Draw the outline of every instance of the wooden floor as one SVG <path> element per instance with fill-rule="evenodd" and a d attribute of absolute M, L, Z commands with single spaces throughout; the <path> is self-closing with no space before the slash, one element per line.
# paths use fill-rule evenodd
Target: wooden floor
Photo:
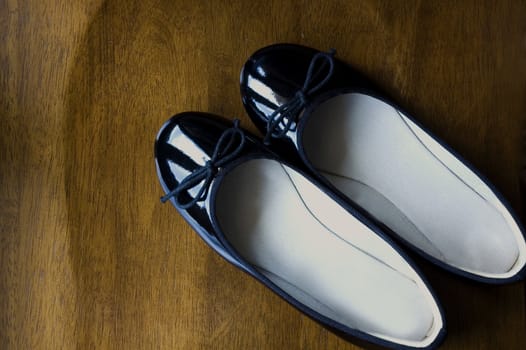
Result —
<path fill-rule="evenodd" d="M 200 1 L 140 1 L 0 0 L 0 349 L 358 349 L 308 319 L 265 288 L 212 253 L 170 205 L 162 205 L 153 159 L 153 141 L 159 127 L 170 115 L 190 109 L 240 117 L 243 126 L 255 131 L 244 113 L 239 95 L 238 80 L 240 67 L 251 52 L 273 42 L 295 42 L 323 49 L 338 48 L 338 57 L 357 66 L 395 96 L 418 119 L 482 171 L 509 200 L 514 208 L 521 213 L 520 177 L 525 157 L 524 139 L 526 116 L 526 1 Z M 420 262 L 443 303 L 447 316 L 449 335 L 442 349 L 524 349 L 526 345 L 525 283 L 501 287 L 473 285 Z"/>

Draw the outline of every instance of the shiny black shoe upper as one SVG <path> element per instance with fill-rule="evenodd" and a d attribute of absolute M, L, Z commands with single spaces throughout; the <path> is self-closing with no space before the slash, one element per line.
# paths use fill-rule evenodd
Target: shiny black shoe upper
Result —
<path fill-rule="evenodd" d="M 241 89 L 242 99 L 249 116 L 265 136 L 265 141 L 280 152 L 297 155 L 312 172 L 326 185 L 344 197 L 346 201 L 359 207 L 396 238 L 432 262 L 461 276 L 488 283 L 504 283 L 523 279 L 526 274 L 526 244 L 522 228 L 513 212 L 499 193 L 479 174 L 460 157 L 439 141 L 398 107 L 366 78 L 350 66 L 334 58 L 334 50 L 326 53 L 298 45 L 278 44 L 258 50 L 245 64 L 241 73 Z"/>
<path fill-rule="evenodd" d="M 252 135 L 240 128 L 237 122 L 233 123 L 204 113 L 184 113 L 170 119 L 161 129 L 156 140 L 155 155 L 159 179 L 166 194 L 161 200 L 172 202 L 183 217 L 213 249 L 226 259 L 252 276 L 304 313 L 344 337 L 397 349 L 434 349 L 445 336 L 444 320 L 440 306 L 424 279 L 408 258 L 392 241 L 351 207 L 298 167 L 270 151 Z"/>

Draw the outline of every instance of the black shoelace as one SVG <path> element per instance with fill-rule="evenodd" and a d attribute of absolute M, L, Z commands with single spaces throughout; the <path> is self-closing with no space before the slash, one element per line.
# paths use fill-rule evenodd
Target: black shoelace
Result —
<path fill-rule="evenodd" d="M 332 49 L 328 52 L 320 52 L 314 55 L 310 63 L 304 83 L 302 88 L 295 93 L 295 96 L 275 110 L 269 117 L 267 121 L 267 132 L 263 141 L 267 146 L 270 142 L 271 138 L 282 138 L 291 130 L 292 126 L 297 120 L 298 115 L 305 106 L 310 95 L 314 93 L 324 86 L 331 77 L 334 69 L 334 59 L 335 49 Z M 327 74 L 319 83 L 312 87 L 314 71 L 319 62 L 323 63 L 327 62 L 329 65 Z"/>
<path fill-rule="evenodd" d="M 233 127 L 225 130 L 221 135 L 216 145 L 213 153 L 210 159 L 202 166 L 197 168 L 180 182 L 177 187 L 161 198 L 161 202 L 165 202 L 174 196 L 176 207 L 183 209 L 187 209 L 199 202 L 205 200 L 208 194 L 210 185 L 218 170 L 221 167 L 239 155 L 245 143 L 245 135 L 242 129 L 239 128 L 239 120 L 235 119 Z M 182 193 L 195 187 L 205 181 L 198 191 L 196 196 L 188 202 L 182 202 L 180 197 Z"/>

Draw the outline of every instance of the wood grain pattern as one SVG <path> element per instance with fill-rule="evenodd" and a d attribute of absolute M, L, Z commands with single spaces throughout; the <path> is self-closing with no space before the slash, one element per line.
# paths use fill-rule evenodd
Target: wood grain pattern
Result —
<path fill-rule="evenodd" d="M 160 190 L 153 165 L 153 141 L 158 128 L 172 114 L 187 110 L 203 110 L 231 117 L 240 115 L 243 125 L 254 131 L 243 111 L 238 90 L 239 69 L 252 51 L 273 42 L 293 42 L 324 49 L 335 46 L 339 57 L 359 67 L 389 91 L 421 121 L 489 177 L 517 210 L 521 209 L 519 178 L 524 157 L 523 139 L 526 116 L 526 1 L 259 1 L 136 1 L 0 0 L 0 349 L 357 349 L 311 321 L 210 251 L 169 205 L 159 204 Z M 524 283 L 502 287 L 479 286 L 460 280 L 421 262 L 444 304 L 450 331 L 443 349 L 523 349 L 526 344 L 526 312 Z"/>

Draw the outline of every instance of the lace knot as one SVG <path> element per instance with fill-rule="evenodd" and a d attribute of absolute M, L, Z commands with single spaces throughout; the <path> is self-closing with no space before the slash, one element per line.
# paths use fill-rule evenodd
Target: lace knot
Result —
<path fill-rule="evenodd" d="M 268 117 L 267 124 L 267 132 L 264 139 L 264 143 L 269 145 L 271 138 L 282 138 L 291 130 L 300 112 L 308 102 L 309 97 L 324 86 L 332 76 L 334 69 L 334 59 L 335 49 L 332 49 L 328 52 L 320 52 L 314 55 L 309 65 L 304 83 L 302 88 L 296 92 L 290 100 L 279 107 Z M 319 74 L 326 64 L 328 64 L 328 70 L 325 76 L 316 85 L 312 86 L 313 82 L 313 78 Z M 321 64 L 315 73 L 315 69 L 321 61 Z"/>
<path fill-rule="evenodd" d="M 295 99 L 296 97 L 301 105 L 305 105 L 307 102 L 307 97 L 305 93 L 306 92 L 302 90 L 298 90 L 295 95 Z"/>
<path fill-rule="evenodd" d="M 235 119 L 233 127 L 225 130 L 221 135 L 217 143 L 210 159 L 206 161 L 203 166 L 197 168 L 180 182 L 176 187 L 161 198 L 161 202 L 165 202 L 174 197 L 177 208 L 187 209 L 199 202 L 205 200 L 208 194 L 209 187 L 220 168 L 233 159 L 241 152 L 245 142 L 245 135 L 242 129 L 239 128 L 239 120 Z M 181 194 L 194 188 L 201 183 L 202 184 L 194 198 L 187 202 L 181 202 Z"/>

